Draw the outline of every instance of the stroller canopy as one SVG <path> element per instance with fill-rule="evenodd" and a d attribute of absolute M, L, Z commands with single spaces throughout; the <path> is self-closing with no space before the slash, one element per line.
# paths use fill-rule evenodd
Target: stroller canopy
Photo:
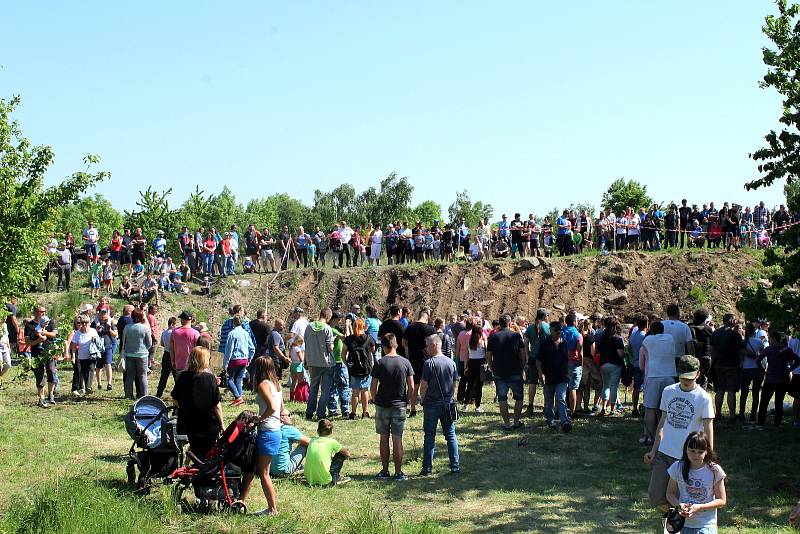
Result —
<path fill-rule="evenodd" d="M 135 440 L 141 440 L 141 445 L 150 448 L 155 448 L 161 445 L 162 437 L 162 424 L 169 419 L 169 409 L 166 405 L 160 398 L 153 396 L 144 396 L 137 400 L 132 407 L 125 419 L 126 428 L 130 436 Z"/>

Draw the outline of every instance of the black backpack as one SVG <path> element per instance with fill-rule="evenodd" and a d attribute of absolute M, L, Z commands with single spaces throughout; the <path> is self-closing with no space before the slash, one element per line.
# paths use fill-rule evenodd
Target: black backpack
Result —
<path fill-rule="evenodd" d="M 354 336 L 354 340 L 348 348 L 346 359 L 346 365 L 351 376 L 359 377 L 363 378 L 369 376 L 371 372 L 373 364 L 373 357 L 371 349 L 371 340 L 367 335 L 365 340 Z"/>

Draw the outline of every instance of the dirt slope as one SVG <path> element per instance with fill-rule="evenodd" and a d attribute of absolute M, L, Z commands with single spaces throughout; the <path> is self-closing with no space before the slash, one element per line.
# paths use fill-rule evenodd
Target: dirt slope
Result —
<path fill-rule="evenodd" d="M 274 317 L 285 317 L 293 306 L 299 305 L 313 312 L 324 305 L 347 308 L 354 302 L 375 304 L 381 311 L 392 302 L 418 309 L 422 304 L 432 307 L 438 317 L 466 309 L 479 309 L 492 318 L 503 312 L 531 317 L 539 306 L 561 310 L 575 309 L 587 314 L 596 311 L 606 314 L 614 313 L 628 319 L 643 311 L 663 316 L 666 304 L 678 302 L 686 314 L 699 305 L 707 306 L 715 315 L 734 310 L 742 286 L 752 284 L 760 268 L 759 260 L 749 253 L 694 252 L 649 254 L 632 252 L 616 255 L 540 260 L 532 259 L 472 264 L 449 264 L 363 269 L 290 271 L 280 275 L 270 291 L 269 314 Z M 251 311 L 264 306 L 267 281 L 264 276 L 260 288 L 256 277 L 249 279 L 250 287 L 242 287 L 234 283 L 220 289 L 222 300 L 227 302 L 242 301 Z"/>

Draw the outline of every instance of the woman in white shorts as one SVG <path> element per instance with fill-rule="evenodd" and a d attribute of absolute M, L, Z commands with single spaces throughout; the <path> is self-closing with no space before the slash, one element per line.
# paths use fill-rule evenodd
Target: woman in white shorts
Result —
<path fill-rule="evenodd" d="M 380 260 L 382 244 L 382 233 L 380 224 L 376 224 L 375 228 L 372 233 L 370 237 L 371 243 L 370 255 L 368 260 L 370 265 L 378 265 Z"/>

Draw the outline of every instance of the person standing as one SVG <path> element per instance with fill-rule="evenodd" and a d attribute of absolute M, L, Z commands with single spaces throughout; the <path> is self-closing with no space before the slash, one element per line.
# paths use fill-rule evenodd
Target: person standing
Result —
<path fill-rule="evenodd" d="M 700 372 L 700 361 L 692 355 L 681 356 L 676 366 L 679 383 L 668 386 L 663 391 L 660 407 L 661 415 L 651 450 L 644 455 L 644 463 L 652 467 L 651 476 L 648 491 L 649 500 L 655 507 L 667 504 L 666 494 L 669 478 L 668 469 L 682 457 L 684 443 L 691 432 L 703 431 L 708 438 L 709 447 L 713 449 L 714 436 L 713 432 L 714 408 L 710 395 L 696 382 Z"/>
<path fill-rule="evenodd" d="M 424 411 L 423 423 L 424 435 L 424 443 L 423 462 L 421 475 L 426 476 L 431 474 L 435 450 L 435 439 L 437 427 L 440 423 L 448 448 L 449 465 L 451 473 L 458 474 L 461 470 L 457 437 L 451 407 L 455 406 L 453 398 L 456 380 L 458 376 L 455 364 L 452 359 L 444 356 L 441 349 L 442 345 L 442 336 L 437 333 L 427 337 L 425 341 L 425 350 L 429 357 L 423 364 L 420 388 L 421 403 Z"/>
<path fill-rule="evenodd" d="M 376 477 L 381 480 L 387 480 L 391 477 L 389 473 L 390 437 L 391 436 L 395 474 L 393 478 L 397 481 L 405 481 L 408 477 L 402 472 L 403 452 L 403 434 L 406 415 L 406 407 L 410 400 L 415 402 L 414 371 L 409 361 L 397 353 L 398 344 L 394 334 L 388 333 L 381 338 L 382 357 L 374 366 L 371 373 L 372 379 L 370 387 L 371 397 L 375 400 L 376 410 L 375 418 L 376 432 L 380 437 L 380 453 L 382 469 Z"/>
<path fill-rule="evenodd" d="M 714 369 L 715 410 L 718 418 L 722 418 L 722 409 L 723 399 L 727 395 L 728 414 L 731 422 L 735 422 L 737 413 L 736 394 L 740 388 L 741 376 L 741 353 L 745 346 L 744 340 L 733 314 L 724 314 L 723 319 L 723 326 L 714 332 L 711 337 L 711 345 L 712 365 Z"/>
<path fill-rule="evenodd" d="M 176 380 L 188 367 L 189 359 L 192 349 L 196 346 L 200 333 L 196 329 L 192 327 L 193 316 L 187 311 L 182 311 L 178 318 L 180 321 L 181 325 L 173 330 L 170 336 L 169 354 L 174 375 Z"/>
<path fill-rule="evenodd" d="M 577 392 L 580 386 L 583 368 L 582 362 L 583 358 L 583 338 L 576 326 L 577 320 L 577 315 L 573 312 L 569 312 L 565 319 L 565 325 L 561 332 L 569 357 L 569 376 L 567 396 L 567 406 L 570 413 L 574 415 L 577 407 Z"/>
<path fill-rule="evenodd" d="M 436 333 L 436 329 L 428 323 L 430 310 L 424 307 L 419 313 L 416 321 L 408 325 L 403 334 L 403 343 L 405 347 L 405 353 L 414 370 L 415 384 L 415 395 L 410 407 L 409 417 L 414 417 L 416 414 L 416 400 L 419 391 L 422 366 L 427 357 L 425 349 L 425 340 L 431 335 Z"/>
<path fill-rule="evenodd" d="M 152 344 L 152 334 L 146 322 L 144 311 L 135 308 L 131 314 L 132 324 L 126 326 L 123 332 L 122 345 L 124 351 L 125 365 L 124 389 L 125 397 L 132 400 L 148 395 L 147 375 L 149 350 Z M 134 382 L 136 390 L 136 395 L 134 398 Z"/>
<path fill-rule="evenodd" d="M 318 320 L 311 323 L 307 326 L 303 336 L 305 341 L 305 362 L 310 374 L 309 395 L 306 408 L 306 420 L 312 420 L 315 410 L 319 420 L 323 418 L 330 398 L 334 364 L 333 349 L 335 338 L 332 328 L 327 324 L 332 316 L 331 308 L 327 307 L 322 309 Z"/>
<path fill-rule="evenodd" d="M 664 389 L 675 383 L 677 373 L 675 364 L 674 341 L 671 335 L 664 333 L 664 327 L 662 321 L 654 321 L 645 336 L 640 342 L 638 355 L 634 352 L 633 356 L 638 362 L 638 366 L 647 378 L 644 390 L 644 402 L 645 412 L 644 416 L 645 432 L 645 439 L 643 444 L 648 446 L 652 445 L 656 429 L 660 415 L 659 410 Z M 631 346 L 638 337 L 631 336 Z M 646 318 L 638 324 L 646 326 Z"/>
<path fill-rule="evenodd" d="M 265 357 L 260 357 L 255 360 L 254 366 L 253 385 L 258 406 L 259 416 L 257 420 L 258 426 L 256 471 L 259 477 L 268 504 L 267 508 L 256 513 L 256 515 L 273 515 L 277 513 L 276 501 L 277 497 L 270 475 L 272 458 L 279 454 L 282 437 L 280 415 L 284 408 L 281 386 L 276 374 L 272 360 Z"/>
<path fill-rule="evenodd" d="M 548 310 L 541 308 L 536 311 L 535 321 L 529 325 L 525 332 L 525 337 L 528 353 L 526 375 L 528 387 L 528 406 L 525 415 L 532 418 L 534 414 L 534 402 L 539 378 L 536 364 L 536 360 L 540 351 L 541 343 L 550 337 L 549 323 L 547 322 Z"/>
<path fill-rule="evenodd" d="M 25 341 L 29 348 L 31 357 L 35 363 L 33 371 L 36 382 L 38 397 L 37 407 L 48 408 L 55 402 L 54 395 L 57 373 L 56 365 L 53 358 L 46 356 L 52 345 L 53 340 L 58 336 L 55 321 L 46 316 L 46 309 L 42 306 L 36 305 L 33 309 L 33 318 L 25 323 L 24 330 Z M 45 394 L 45 382 L 47 386 L 47 398 Z"/>
<path fill-rule="evenodd" d="M 168 327 L 162 331 L 160 338 L 160 342 L 163 349 L 161 364 L 161 369 L 159 381 L 156 394 L 157 397 L 162 397 L 166 388 L 169 376 L 173 374 L 173 381 L 175 377 L 174 369 L 172 364 L 173 358 L 170 353 L 171 337 L 172 333 L 177 325 L 177 317 L 170 317 L 168 320 Z M 99 377 L 98 382 L 99 385 Z"/>
<path fill-rule="evenodd" d="M 762 426 L 765 424 L 768 405 L 774 393 L 775 399 L 774 426 L 779 427 L 782 419 L 784 398 L 790 384 L 790 376 L 800 365 L 800 356 L 796 355 L 793 350 L 784 344 L 782 334 L 773 328 L 769 330 L 769 346 L 765 348 L 762 354 L 767 360 L 767 369 L 761 396 L 758 413 L 757 423 Z"/>
<path fill-rule="evenodd" d="M 87 257 L 93 258 L 99 256 L 98 241 L 99 243 L 99 234 L 92 221 L 88 221 L 87 228 L 83 230 L 82 237 Z"/>
<path fill-rule="evenodd" d="M 567 434 L 572 430 L 572 426 L 567 409 L 566 401 L 567 391 L 571 378 L 569 366 L 571 365 L 567 343 L 563 335 L 560 321 L 554 321 L 549 324 L 550 338 L 542 341 L 536 363 L 540 381 L 544 384 L 544 405 L 545 417 L 549 428 L 556 428 L 554 408 L 555 403 L 558 407 L 558 415 L 562 431 Z"/>
<path fill-rule="evenodd" d="M 489 336 L 486 354 L 487 362 L 494 375 L 497 395 L 500 411 L 503 421 L 503 431 L 509 431 L 522 428 L 524 424 L 520 421 L 523 403 L 524 393 L 522 377 L 522 371 L 527 358 L 527 354 L 520 334 L 510 329 L 511 317 L 507 315 L 502 315 L 499 320 L 499 331 Z M 515 422 L 511 426 L 508 405 L 508 390 L 512 391 L 515 401 L 513 417 Z"/>
<path fill-rule="evenodd" d="M 379 340 L 389 333 L 393 334 L 398 344 L 398 353 L 402 356 L 406 355 L 403 345 L 405 327 L 400 320 L 401 314 L 401 309 L 396 303 L 389 306 L 388 314 L 389 318 L 382 322 L 378 331 L 378 336 Z"/>
<path fill-rule="evenodd" d="M 351 415 L 350 408 L 351 393 L 350 380 L 347 366 L 343 360 L 344 341 L 345 335 L 341 330 L 346 329 L 341 326 L 342 314 L 338 311 L 332 313 L 329 325 L 333 331 L 334 337 L 333 355 L 334 361 L 334 365 L 332 369 L 331 386 L 331 392 L 328 403 L 328 418 L 335 417 L 341 413 L 342 417 L 347 418 Z"/>
<path fill-rule="evenodd" d="M 118 335 L 116 326 L 110 316 L 110 309 L 106 306 L 102 306 L 98 308 L 98 315 L 91 325 L 91 328 L 95 329 L 103 341 L 104 350 L 101 358 L 96 361 L 96 381 L 98 390 L 100 390 L 101 384 L 101 371 L 105 372 L 107 386 L 106 391 L 112 391 L 112 368 L 114 355 L 116 348 Z"/>
<path fill-rule="evenodd" d="M 242 387 L 245 371 L 255 353 L 255 346 L 251 335 L 243 327 L 243 318 L 239 315 L 234 315 L 232 323 L 234 328 L 228 335 L 223 358 L 223 368 L 226 373 L 228 387 L 234 398 L 232 402 L 232 406 L 240 406 L 244 404 Z"/>

